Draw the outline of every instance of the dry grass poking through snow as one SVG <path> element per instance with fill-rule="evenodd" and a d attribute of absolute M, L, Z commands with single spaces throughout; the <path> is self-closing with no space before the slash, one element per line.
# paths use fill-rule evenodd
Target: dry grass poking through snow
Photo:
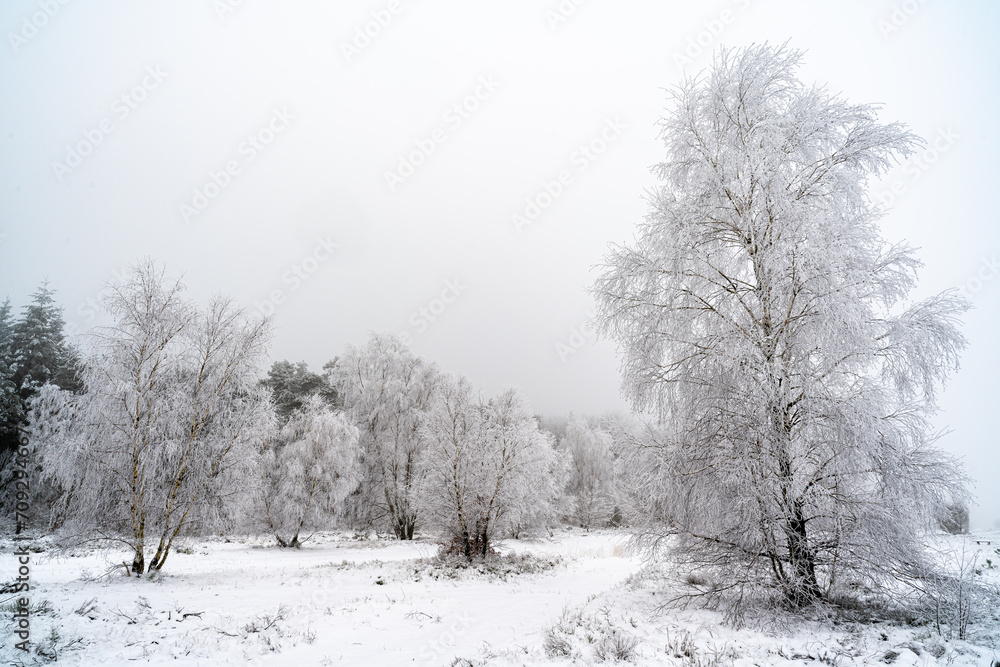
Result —
<path fill-rule="evenodd" d="M 300 550 L 280 550 L 261 538 L 193 541 L 173 557 L 172 566 L 159 581 L 140 581 L 121 576 L 120 555 L 93 552 L 55 558 L 38 552 L 32 559 L 32 654 L 17 655 L 4 638 L 0 661 L 10 664 L 124 665 L 151 662 L 191 665 L 438 665 L 459 667 L 604 664 L 693 667 L 810 666 L 858 667 L 862 665 L 987 667 L 1000 658 L 1000 607 L 991 616 L 972 620 L 965 639 L 939 635 L 933 623 L 907 614 L 874 614 L 871 606 L 805 617 L 772 615 L 768 621 L 737 628 L 726 624 L 722 612 L 692 606 L 685 610 L 663 606 L 663 601 L 702 581 L 688 580 L 665 563 L 647 567 L 624 547 L 624 532 L 562 530 L 552 539 L 503 542 L 503 556 L 469 565 L 460 559 L 438 558 L 433 541 L 358 540 L 343 534 L 321 535 Z M 979 562 L 976 577 L 1000 585 L 999 534 Z M 9 568 L 0 571 L 0 588 L 12 579 Z"/>

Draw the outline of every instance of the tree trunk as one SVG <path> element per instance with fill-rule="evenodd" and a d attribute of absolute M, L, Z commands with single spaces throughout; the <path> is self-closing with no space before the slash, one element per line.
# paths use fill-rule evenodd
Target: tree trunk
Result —
<path fill-rule="evenodd" d="M 159 569 L 162 565 L 163 560 L 165 560 L 165 549 L 167 542 L 166 530 L 158 542 L 157 549 L 149 565 L 149 572 Z"/>
<path fill-rule="evenodd" d="M 159 550 L 151 563 L 148 570 L 149 574 L 160 571 L 164 565 L 170 550 L 172 540 L 167 542 L 162 551 Z"/>
<path fill-rule="evenodd" d="M 809 545 L 802 505 L 801 501 L 796 500 L 793 504 L 792 516 L 788 518 L 785 530 L 788 542 L 789 561 L 792 567 L 792 580 L 787 582 L 786 597 L 794 607 L 801 607 L 809 604 L 821 598 L 821 593 L 815 573 L 815 554 Z"/>
<path fill-rule="evenodd" d="M 143 545 L 139 542 L 135 547 L 135 551 L 131 571 L 135 576 L 139 576 L 143 574 L 145 570 L 145 561 L 143 551 Z"/>
<path fill-rule="evenodd" d="M 393 529 L 398 540 L 412 540 L 413 538 L 415 523 L 414 519 L 405 517 L 397 517 Z"/>
<path fill-rule="evenodd" d="M 463 553 L 467 561 L 471 563 L 472 561 L 472 552 L 469 534 L 467 530 L 463 530 L 462 537 L 462 541 Z"/>

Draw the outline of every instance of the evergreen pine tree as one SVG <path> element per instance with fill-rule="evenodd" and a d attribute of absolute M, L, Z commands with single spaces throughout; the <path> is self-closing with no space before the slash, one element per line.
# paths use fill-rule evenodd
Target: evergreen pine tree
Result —
<path fill-rule="evenodd" d="M 0 452 L 14 449 L 17 445 L 19 428 L 24 424 L 25 413 L 11 366 L 12 356 L 12 338 L 11 307 L 9 297 L 0 306 Z"/>
<path fill-rule="evenodd" d="M 32 296 L 32 303 L 25 308 L 21 318 L 12 327 L 11 365 L 15 383 L 22 400 L 26 401 L 47 381 L 67 390 L 78 391 L 81 387 L 78 375 L 79 358 L 76 352 L 66 341 L 64 331 L 65 324 L 62 314 L 62 308 L 55 304 L 54 292 L 45 281 Z"/>
<path fill-rule="evenodd" d="M 306 362 L 293 364 L 286 360 L 274 362 L 265 379 L 260 382 L 271 390 L 277 416 L 283 425 L 294 411 L 301 409 L 308 403 L 311 396 L 318 395 L 329 408 L 343 407 L 336 390 L 332 387 L 327 376 L 322 376 L 309 371 Z M 334 362 L 329 362 L 323 369 L 328 370 Z"/>
<path fill-rule="evenodd" d="M 9 366 L 11 362 L 12 344 L 12 325 L 11 306 L 9 296 L 0 306 L 0 361 Z"/>

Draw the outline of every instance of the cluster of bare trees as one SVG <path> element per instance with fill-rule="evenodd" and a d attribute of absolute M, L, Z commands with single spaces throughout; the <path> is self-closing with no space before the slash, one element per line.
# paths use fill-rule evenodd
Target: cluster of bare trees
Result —
<path fill-rule="evenodd" d="M 351 346 L 319 376 L 284 361 L 274 365 L 266 381 L 261 379 L 270 332 L 268 322 L 250 315 L 222 296 L 201 307 L 183 298 L 183 285 L 149 260 L 108 291 L 102 305 L 114 324 L 93 331 L 81 367 L 82 391 L 71 392 L 46 384 L 31 401 L 30 428 L 39 505 L 48 511 L 47 524 L 79 539 L 125 544 L 131 555 L 130 572 L 136 575 L 160 572 L 178 536 L 211 531 L 265 531 L 282 546 L 299 547 L 316 530 L 340 525 L 390 530 L 400 539 L 412 539 L 417 528 L 438 532 L 444 544 L 470 559 L 489 555 L 495 538 L 546 528 L 568 517 L 588 527 L 608 522 L 614 469 L 608 437 L 598 424 L 574 419 L 562 440 L 541 429 L 518 390 L 508 389 L 488 399 L 465 378 L 447 374 L 411 352 L 396 336 L 374 335 L 362 346 Z"/>
<path fill-rule="evenodd" d="M 411 539 L 417 525 L 440 532 L 449 547 L 469 558 L 488 555 L 494 537 L 547 527 L 560 520 L 568 465 L 553 436 L 541 431 L 522 396 L 513 388 L 488 399 L 464 377 L 443 373 L 434 365 L 414 356 L 398 337 L 374 334 L 364 347 L 350 346 L 337 362 L 332 379 L 343 398 L 345 409 L 361 431 L 362 482 L 350 501 L 356 506 L 351 515 L 365 523 L 387 522 L 400 539 Z"/>

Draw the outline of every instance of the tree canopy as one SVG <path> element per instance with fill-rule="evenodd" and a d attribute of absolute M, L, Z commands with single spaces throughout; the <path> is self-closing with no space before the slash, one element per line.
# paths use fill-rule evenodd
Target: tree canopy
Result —
<path fill-rule="evenodd" d="M 802 53 L 768 45 L 719 52 L 706 76 L 687 80 L 675 91 L 672 107 L 660 126 L 667 158 L 654 169 L 661 183 L 650 196 L 650 211 L 632 244 L 614 247 L 594 288 L 602 331 L 618 342 L 622 359 L 623 389 L 637 411 L 653 413 L 660 429 L 639 453 L 641 477 L 634 489 L 655 533 L 676 533 L 695 567 L 714 569 L 721 591 L 766 582 L 796 606 L 830 594 L 839 582 L 853 581 L 879 587 L 894 574 L 919 570 L 919 533 L 947 497 L 962 493 L 958 468 L 936 447 L 930 426 L 937 390 L 956 366 L 964 343 L 957 320 L 968 305 L 953 292 L 914 303 L 907 301 L 920 264 L 911 248 L 883 240 L 877 222 L 883 211 L 866 195 L 866 185 L 921 143 L 900 123 L 878 123 L 876 106 L 854 104 L 795 77 Z"/>

